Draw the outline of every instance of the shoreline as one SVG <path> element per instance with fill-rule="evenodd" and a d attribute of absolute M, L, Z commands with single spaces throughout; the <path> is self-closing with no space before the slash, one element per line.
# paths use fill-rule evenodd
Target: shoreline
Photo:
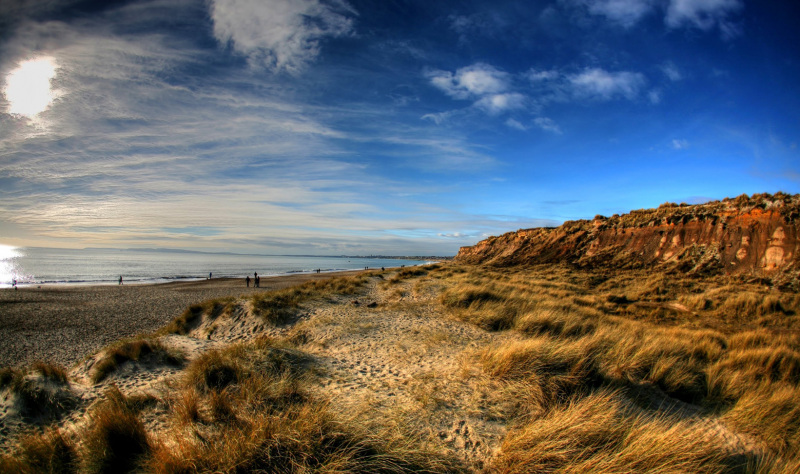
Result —
<path fill-rule="evenodd" d="M 120 286 L 117 279 L 110 280 L 66 281 L 17 282 L 17 289 L 41 289 L 46 286 L 58 288 L 81 287 L 107 287 Z M 208 281 L 208 277 L 198 276 L 175 276 L 171 277 L 147 278 L 131 280 L 123 280 L 123 286 L 166 285 L 177 283 L 186 283 Z M 300 270 L 280 273 L 260 274 L 262 279 L 291 277 L 307 275 L 324 275 L 333 276 L 347 272 L 372 271 L 377 271 L 381 267 L 370 267 L 362 269 L 321 269 L 319 273 L 314 270 Z M 244 281 L 248 275 L 237 276 L 223 275 L 218 277 L 213 277 L 212 280 L 239 280 Z M 0 283 L 0 291 L 13 289 L 13 285 L 9 283 Z M 423 263 L 407 266 L 423 266 L 441 263 L 437 261 L 427 261 Z M 404 267 L 407 265 L 399 265 L 395 266 L 385 266 L 385 269 L 395 269 Z"/>
<path fill-rule="evenodd" d="M 32 286 L 20 286 L 18 290 L 8 288 L 0 290 L 0 355 L 0 367 L 21 367 L 40 361 L 54 362 L 69 367 L 102 348 L 119 340 L 153 332 L 169 323 L 191 305 L 210 299 L 276 290 L 318 279 L 326 279 L 359 274 L 366 270 L 348 270 L 338 272 L 264 276 L 260 288 L 246 287 L 244 278 L 217 278 L 188 281 L 184 280 L 161 283 L 110 285 L 76 285 L 56 284 Z"/>

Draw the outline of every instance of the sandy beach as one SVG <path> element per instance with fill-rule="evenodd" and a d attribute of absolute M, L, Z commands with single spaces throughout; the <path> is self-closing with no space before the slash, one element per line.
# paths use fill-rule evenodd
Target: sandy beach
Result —
<path fill-rule="evenodd" d="M 284 288 L 310 280 L 358 273 L 358 271 L 322 274 L 301 274 L 285 276 L 262 277 L 260 288 L 246 287 L 244 279 L 219 279 L 146 285 L 98 286 L 76 286 L 48 285 L 0 290 L 0 367 L 24 366 L 36 361 L 54 362 L 68 367 L 101 348 L 118 340 L 153 331 L 163 326 L 182 313 L 188 306 L 209 299 Z"/>

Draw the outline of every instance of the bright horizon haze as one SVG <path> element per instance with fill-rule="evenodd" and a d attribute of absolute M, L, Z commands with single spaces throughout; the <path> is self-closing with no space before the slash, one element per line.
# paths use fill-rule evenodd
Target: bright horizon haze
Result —
<path fill-rule="evenodd" d="M 460 247 L 510 231 L 655 207 L 664 202 L 698 203 L 748 193 L 800 192 L 800 3 L 717 0 L 388 1 L 346 0 L 133 0 L 127 1 L 18 0 L 0 3 L 0 246 L 158 248 L 266 254 L 341 255 L 454 255 Z"/>

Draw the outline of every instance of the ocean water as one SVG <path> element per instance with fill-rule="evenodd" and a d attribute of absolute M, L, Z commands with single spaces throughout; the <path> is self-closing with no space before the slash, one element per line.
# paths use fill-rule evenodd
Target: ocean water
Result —
<path fill-rule="evenodd" d="M 410 266 L 431 263 L 427 261 L 417 260 L 351 257 L 273 256 L 165 251 L 96 249 L 60 249 L 0 247 L 0 288 L 9 288 L 15 278 L 20 286 L 50 284 L 89 285 L 117 284 L 121 275 L 125 284 L 159 283 L 180 280 L 194 280 L 207 278 L 211 272 L 214 278 L 222 277 L 243 278 L 256 272 L 262 276 L 270 276 L 314 272 L 318 269 L 325 272 L 370 268 Z"/>

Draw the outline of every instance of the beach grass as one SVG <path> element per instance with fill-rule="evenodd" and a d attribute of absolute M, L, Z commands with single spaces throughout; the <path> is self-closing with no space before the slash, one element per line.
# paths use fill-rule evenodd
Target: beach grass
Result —
<path fill-rule="evenodd" d="M 796 320 L 800 304 L 797 293 L 773 290 L 762 281 L 736 277 L 686 277 L 679 274 L 635 271 L 605 272 L 551 265 L 512 269 L 443 264 L 309 283 L 278 291 L 211 300 L 191 306 L 169 327 L 169 334 L 190 334 L 204 322 L 241 317 L 282 331 L 283 337 L 256 335 L 246 341 L 217 345 L 188 361 L 165 393 L 136 397 L 109 386 L 101 402 L 90 408 L 86 423 L 69 432 L 54 426 L 20 438 L 12 454 L 0 456 L 0 469 L 35 473 L 43 465 L 61 466 L 55 472 L 106 472 L 111 468 L 153 472 L 600 472 L 791 473 L 800 468 L 800 333 Z M 367 401 L 359 409 L 345 408 L 318 386 L 327 375 L 319 370 L 320 358 L 307 352 L 313 332 L 333 339 L 339 330 L 366 341 L 389 329 L 371 319 L 376 310 L 441 318 L 438 329 L 394 339 L 408 357 L 426 357 L 433 351 L 458 351 L 459 365 L 451 372 L 424 370 L 385 390 L 400 391 L 408 398 L 377 413 Z M 418 424 L 457 409 L 462 412 L 505 427 L 494 455 L 469 464 L 437 441 L 439 434 Z M 66 370 L 40 363 L 25 369 L 0 370 L 0 390 L 22 392 L 34 382 L 42 386 L 69 386 Z M 127 360 L 140 360 L 160 351 L 154 337 L 112 344 L 95 363 L 112 365 L 105 377 Z M 364 308 L 356 317 L 352 295 L 368 294 L 369 298 L 385 298 L 377 310 Z M 488 336 L 479 342 L 443 328 L 453 320 Z M 297 321 L 318 303 L 336 308 L 336 315 Z M 474 377 L 478 391 L 454 394 L 450 384 Z M 151 424 L 153 413 L 159 413 L 160 424 Z"/>
<path fill-rule="evenodd" d="M 162 344 L 156 339 L 135 339 L 130 341 L 122 341 L 114 344 L 104 349 L 92 368 L 91 379 L 93 383 L 99 383 L 125 363 L 131 361 L 140 361 L 147 357 L 160 363 L 175 366 L 181 366 L 185 361 L 185 356 L 179 351 L 169 348 Z"/>
<path fill-rule="evenodd" d="M 513 330 L 525 335 L 521 341 L 483 350 L 476 361 L 490 376 L 510 384 L 523 384 L 530 402 L 520 428 L 509 433 L 495 467 L 502 472 L 517 472 L 530 465 L 538 472 L 611 472 L 674 469 L 686 472 L 779 472 L 797 464 L 800 378 L 798 333 L 794 317 L 799 309 L 796 294 L 772 291 L 760 283 L 731 278 L 687 279 L 679 275 L 624 273 L 608 274 L 549 267 L 509 270 L 468 267 L 452 275 L 439 300 L 445 312 L 490 331 Z M 726 456 L 725 442 L 708 444 L 714 455 L 696 442 L 692 424 L 663 417 L 671 411 L 688 413 L 723 425 L 741 438 L 769 448 L 757 454 L 758 448 L 742 458 Z M 581 431 L 595 418 L 624 420 L 624 435 L 603 434 L 602 439 L 611 440 L 621 436 L 625 443 L 611 442 L 598 447 L 582 439 L 587 433 L 570 433 L 570 411 L 582 412 Z M 643 445 L 669 448 L 657 455 L 653 465 L 628 464 L 629 451 L 638 452 L 633 458 L 647 459 L 632 433 L 648 433 L 651 439 Z M 669 432 L 673 438 L 655 439 L 656 432 Z M 696 465 L 682 465 L 683 460 L 689 460 Z"/>

